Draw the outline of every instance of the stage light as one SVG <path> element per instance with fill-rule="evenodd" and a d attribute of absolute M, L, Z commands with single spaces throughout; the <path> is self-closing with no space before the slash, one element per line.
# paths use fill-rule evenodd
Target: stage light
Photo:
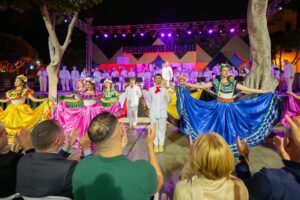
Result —
<path fill-rule="evenodd" d="M 67 23 L 68 21 L 68 19 L 64 19 L 64 23 Z"/>
<path fill-rule="evenodd" d="M 135 37 L 136 35 L 137 34 L 132 34 L 132 37 Z"/>
<path fill-rule="evenodd" d="M 202 33 L 202 31 L 199 31 L 200 36 Z"/>
<path fill-rule="evenodd" d="M 213 32 L 213 29 L 209 29 L 208 32 L 210 34 L 214 33 Z"/>
<path fill-rule="evenodd" d="M 170 33 L 168 33 L 168 37 L 171 37 L 173 35 Z"/>
<path fill-rule="evenodd" d="M 108 34 L 106 32 L 103 36 L 106 38 L 108 38 Z"/>
<path fill-rule="evenodd" d="M 187 34 L 190 35 L 192 34 L 192 31 L 189 30 L 188 32 L 187 30 Z"/>
<path fill-rule="evenodd" d="M 165 37 L 165 34 L 163 33 L 160 34 L 161 37 Z"/>
<path fill-rule="evenodd" d="M 30 70 L 33 70 L 34 68 L 33 64 L 32 66 L 31 64 L 29 67 Z"/>
<path fill-rule="evenodd" d="M 40 65 L 40 61 L 38 59 L 36 62 L 37 65 Z"/>
<path fill-rule="evenodd" d="M 114 37 L 117 38 L 117 35 L 115 33 Z"/>
<path fill-rule="evenodd" d="M 124 33 L 122 33 L 122 37 L 126 37 L 126 34 Z"/>
<path fill-rule="evenodd" d="M 223 30 L 219 30 L 219 33 L 223 33 Z"/>
<path fill-rule="evenodd" d="M 96 35 L 97 40 L 99 37 L 99 35 Z"/>
<path fill-rule="evenodd" d="M 242 29 L 242 32 L 246 32 L 246 29 Z"/>
<path fill-rule="evenodd" d="M 234 33 L 235 32 L 235 28 L 230 28 L 230 33 Z"/>
<path fill-rule="evenodd" d="M 140 36 L 143 37 L 144 35 L 143 31 L 141 34 L 140 32 Z"/>
<path fill-rule="evenodd" d="M 284 9 L 280 6 L 278 9 L 279 9 L 280 11 Z"/>

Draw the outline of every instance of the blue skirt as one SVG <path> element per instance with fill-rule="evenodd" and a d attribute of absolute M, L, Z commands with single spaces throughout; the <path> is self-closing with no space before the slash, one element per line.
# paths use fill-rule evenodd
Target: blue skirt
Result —
<path fill-rule="evenodd" d="M 274 93 L 267 93 L 251 99 L 237 101 L 237 102 L 226 103 L 215 100 L 208 102 L 192 98 L 187 90 L 186 90 L 180 85 L 177 89 L 177 108 L 180 118 L 180 131 L 196 140 L 198 135 L 209 131 L 213 131 L 221 135 L 226 141 L 236 156 L 238 153 L 236 143 L 237 136 L 240 136 L 241 140 L 246 139 L 248 146 L 254 146 L 263 142 L 270 133 L 274 125 L 278 122 L 279 116 L 279 109 L 281 101 Z"/>

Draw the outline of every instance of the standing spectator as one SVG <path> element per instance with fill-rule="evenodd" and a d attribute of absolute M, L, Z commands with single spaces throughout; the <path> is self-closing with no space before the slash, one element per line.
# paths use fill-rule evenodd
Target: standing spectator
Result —
<path fill-rule="evenodd" d="M 167 60 L 163 66 L 162 71 L 162 76 L 164 80 L 166 85 L 169 86 L 170 86 L 170 82 L 173 78 L 173 71 L 168 61 Z"/>
<path fill-rule="evenodd" d="M 81 79 L 85 80 L 88 76 L 89 78 L 89 74 L 87 70 L 85 69 L 87 68 L 84 68 L 80 75 Z"/>
<path fill-rule="evenodd" d="M 284 76 L 287 87 L 287 92 L 292 92 L 292 88 L 295 75 L 295 66 L 293 64 L 289 63 L 289 61 L 288 60 L 284 60 Z"/>
<path fill-rule="evenodd" d="M 62 71 L 61 69 L 59 75 L 62 87 L 62 90 L 65 91 L 70 91 L 70 85 L 69 87 L 71 77 L 70 73 L 67 68 L 68 67 L 64 66 L 63 67 Z"/>
<path fill-rule="evenodd" d="M 80 76 L 79 72 L 76 67 L 77 66 L 73 66 L 73 70 L 71 72 L 72 89 L 75 90 L 77 90 L 77 83 L 80 78 Z"/>
<path fill-rule="evenodd" d="M 128 76 L 128 72 L 125 68 L 121 71 L 120 82 L 121 86 L 121 90 L 125 90 L 126 84 L 126 79 Z"/>
<path fill-rule="evenodd" d="M 211 81 L 213 76 L 212 71 L 209 71 L 211 70 L 207 67 L 206 67 L 204 72 L 203 75 L 204 76 L 206 80 L 205 81 L 207 82 Z"/>
<path fill-rule="evenodd" d="M 95 82 L 95 86 L 96 90 L 100 90 L 100 86 L 101 74 L 99 70 L 97 69 L 92 70 L 95 71 L 93 73 L 93 77 Z"/>
<path fill-rule="evenodd" d="M 218 76 L 219 74 L 220 76 L 220 66 L 221 65 L 217 64 L 213 67 L 212 72 L 214 77 Z"/>
<path fill-rule="evenodd" d="M 109 79 L 110 78 L 110 74 L 106 71 L 108 70 L 103 69 L 102 78 L 103 79 Z"/>
<path fill-rule="evenodd" d="M 150 165 L 148 162 L 141 160 L 132 161 L 126 158 L 122 153 L 123 149 L 126 145 L 128 140 L 126 130 L 123 124 L 119 123 L 117 117 L 109 113 L 106 112 L 98 114 L 92 121 L 88 129 L 88 135 L 91 141 L 96 145 L 98 150 L 95 155 L 80 161 L 75 170 L 72 183 L 73 185 L 73 192 L 75 199 L 96 200 L 94 199 L 117 200 L 131 200 L 150 199 L 150 196 L 160 189 L 163 183 L 163 176 L 156 157 L 153 150 L 153 140 L 155 136 L 155 126 L 152 132 L 151 129 L 148 130 L 147 141 L 149 159 Z"/>
<path fill-rule="evenodd" d="M 238 76 L 238 72 L 233 65 L 232 67 L 231 65 L 230 74 L 231 74 L 235 77 Z"/>
<path fill-rule="evenodd" d="M 111 78 L 119 77 L 119 72 L 115 69 L 114 69 L 111 74 Z"/>
<path fill-rule="evenodd" d="M 128 77 L 131 78 L 132 77 L 136 77 L 136 74 L 134 70 L 132 69 L 134 68 L 131 68 L 128 74 Z"/>
<path fill-rule="evenodd" d="M 42 68 L 38 71 L 37 75 L 39 76 L 40 90 L 40 91 L 47 92 L 47 90 L 48 76 L 47 72 L 44 67 L 40 67 Z"/>
<path fill-rule="evenodd" d="M 190 77 L 191 77 L 191 80 L 189 80 L 193 83 L 197 83 L 197 79 L 198 75 L 199 75 L 197 70 L 195 69 L 193 69 L 193 70 Z"/>
<path fill-rule="evenodd" d="M 151 86 L 152 80 L 152 76 L 151 72 L 147 70 L 147 71 L 144 72 L 144 88 L 149 89 Z"/>
<path fill-rule="evenodd" d="M 142 93 L 139 86 L 136 85 L 136 79 L 134 78 L 130 78 L 130 85 L 126 87 L 125 92 L 125 97 L 128 99 L 126 100 L 127 106 L 127 116 L 129 120 L 130 128 L 131 128 L 135 129 L 137 124 L 138 110 L 139 99 L 142 95 Z"/>
<path fill-rule="evenodd" d="M 166 130 L 167 109 L 168 105 L 171 101 L 170 95 L 169 94 L 166 88 L 162 87 L 162 81 L 163 83 L 162 75 L 160 74 L 156 74 L 155 77 L 154 82 L 155 80 L 155 86 L 151 87 L 149 90 L 149 96 L 148 100 L 150 105 L 149 109 L 150 115 L 150 121 L 152 126 L 155 122 L 157 125 L 157 131 L 156 129 L 157 134 L 154 140 L 154 150 L 156 153 L 160 152 L 164 152 L 164 146 Z"/>
<path fill-rule="evenodd" d="M 194 145 L 190 137 L 190 157 L 181 174 L 181 180 L 176 185 L 174 193 L 174 200 L 190 200 L 201 199 L 232 200 L 237 199 L 244 200 L 248 200 L 248 191 L 243 181 L 231 175 L 234 165 L 234 157 L 230 148 L 224 139 L 218 133 L 211 132 L 199 136 Z"/>
<path fill-rule="evenodd" d="M 238 146 L 238 150 L 241 156 L 240 157 L 241 162 L 236 166 L 236 173 L 240 178 L 244 179 L 246 185 L 248 189 L 249 193 L 250 200 L 254 199 L 275 200 L 282 200 L 280 199 L 290 200 L 297 199 L 300 195 L 300 147 L 299 143 L 300 139 L 300 119 L 298 116 L 293 120 L 287 116 L 285 116 L 292 129 L 286 132 L 284 138 L 278 137 L 280 136 L 275 136 L 273 143 L 277 148 L 279 155 L 283 160 L 284 167 L 279 169 L 264 168 L 262 169 L 251 177 L 249 166 L 249 151 L 246 142 L 241 142 L 238 137 L 237 142 Z"/>

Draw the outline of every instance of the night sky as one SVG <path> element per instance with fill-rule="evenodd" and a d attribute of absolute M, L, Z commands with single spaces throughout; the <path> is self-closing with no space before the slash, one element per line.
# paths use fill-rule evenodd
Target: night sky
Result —
<path fill-rule="evenodd" d="M 94 17 L 94 26 L 99 25 L 119 25 L 134 24 L 157 23 L 184 22 L 207 20 L 242 19 L 246 18 L 247 5 L 248 1 L 246 0 L 223 0 L 196 1 L 186 0 L 182 1 L 172 0 L 152 0 L 148 1 L 134 0 L 123 1 L 119 0 L 103 0 L 103 3 L 91 9 L 81 12 L 79 18 L 82 19 L 92 16 Z M 49 62 L 48 54 L 47 33 L 39 12 L 26 12 L 21 14 L 9 11 L 10 12 L 0 13 L 0 32 L 9 32 L 21 36 L 30 43 L 33 47 L 37 49 L 41 58 L 44 62 Z M 84 47 L 85 41 L 85 35 L 77 29 L 75 29 L 72 40 L 71 46 L 76 47 Z M 62 24 L 56 28 L 61 36 L 66 28 L 66 25 Z M 296 2 L 300 0 L 292 0 Z M 203 4 L 200 6 L 196 5 L 198 4 Z"/>

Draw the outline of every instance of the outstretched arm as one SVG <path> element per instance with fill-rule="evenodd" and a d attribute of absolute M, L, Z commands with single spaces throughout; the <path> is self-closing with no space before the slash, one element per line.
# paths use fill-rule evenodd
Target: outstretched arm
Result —
<path fill-rule="evenodd" d="M 254 93 L 263 93 L 272 92 L 270 91 L 259 89 L 257 89 L 249 88 L 238 83 L 236 87 L 237 89 L 242 91 Z"/>
<path fill-rule="evenodd" d="M 34 102 L 42 102 L 46 100 L 48 99 L 46 98 L 41 98 L 43 99 L 35 98 L 32 94 L 28 94 L 28 98 Z"/>
<path fill-rule="evenodd" d="M 193 84 L 185 82 L 182 82 L 182 85 L 188 86 L 193 88 L 204 89 L 211 88 L 213 86 L 212 82 L 209 82 L 202 85 L 198 84 Z"/>
<path fill-rule="evenodd" d="M 0 99 L 0 103 L 8 103 L 10 101 L 7 97 L 6 99 Z"/>
<path fill-rule="evenodd" d="M 289 94 L 293 96 L 297 99 L 300 100 L 300 96 L 297 96 L 295 93 L 291 92 L 286 92 Z"/>
<path fill-rule="evenodd" d="M 75 99 L 64 99 L 63 101 L 70 103 L 77 103 L 81 101 L 81 98 L 77 98 Z"/>

